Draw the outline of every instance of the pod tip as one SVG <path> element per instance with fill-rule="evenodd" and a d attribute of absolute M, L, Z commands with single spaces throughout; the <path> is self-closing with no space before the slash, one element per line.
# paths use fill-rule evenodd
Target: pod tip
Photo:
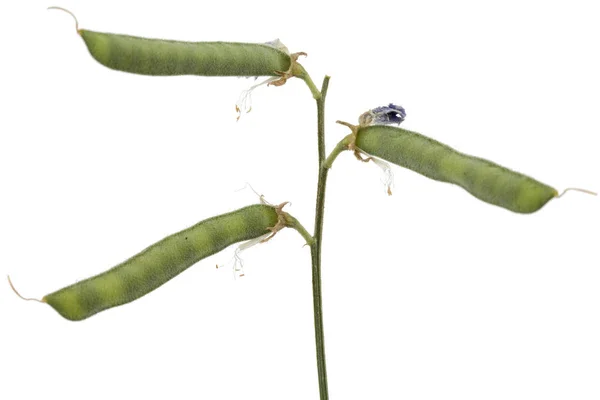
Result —
<path fill-rule="evenodd" d="M 569 191 L 577 191 L 595 196 L 599 195 L 597 193 L 589 190 L 578 188 L 566 188 L 562 193 L 556 196 L 558 198 L 562 197 L 563 195 Z"/>
<path fill-rule="evenodd" d="M 81 30 L 80 32 L 78 21 L 74 14 L 68 10 L 64 8 L 56 6 L 50 6 L 52 7 L 48 7 L 47 10 L 58 10 L 63 11 L 67 13 L 72 16 L 75 21 L 76 26 L 76 30 L 78 34 L 81 34 Z"/>
<path fill-rule="evenodd" d="M 12 282 L 9 275 L 7 275 L 7 277 L 9 284 L 11 288 L 17 296 L 24 300 L 29 301 L 36 301 L 42 303 L 46 303 L 45 299 L 39 300 L 40 299 L 30 298 L 26 298 L 24 297 L 17 291 Z"/>

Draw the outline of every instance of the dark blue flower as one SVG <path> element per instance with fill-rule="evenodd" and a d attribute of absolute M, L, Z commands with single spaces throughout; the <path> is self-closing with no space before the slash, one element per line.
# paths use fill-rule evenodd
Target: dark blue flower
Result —
<path fill-rule="evenodd" d="M 400 106 L 391 103 L 387 106 L 383 106 L 372 109 L 371 112 L 373 115 L 373 119 L 372 124 L 399 124 L 404 121 L 406 116 L 406 112 L 404 108 Z"/>
<path fill-rule="evenodd" d="M 372 109 L 362 114 L 359 119 L 359 122 L 361 126 L 376 125 L 399 124 L 405 120 L 406 112 L 403 107 L 391 103 L 387 106 L 383 106 Z"/>

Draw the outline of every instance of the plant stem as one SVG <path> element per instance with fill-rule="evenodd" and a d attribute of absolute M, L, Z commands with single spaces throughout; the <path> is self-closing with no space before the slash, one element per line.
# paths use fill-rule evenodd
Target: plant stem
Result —
<path fill-rule="evenodd" d="M 307 72 L 302 65 L 296 63 L 296 67 L 295 76 L 301 79 L 306 83 L 309 88 L 314 99 L 318 102 L 321 97 L 324 96 L 318 89 Z M 330 77 L 326 77 L 327 79 Z"/>
<path fill-rule="evenodd" d="M 351 144 L 354 139 L 353 134 L 350 134 L 340 141 L 324 162 L 324 168 L 330 169 L 333 163 L 339 154 L 344 151 L 349 150 L 348 146 Z"/>
<path fill-rule="evenodd" d="M 285 218 L 286 226 L 294 229 L 303 237 L 306 242 L 306 245 L 311 246 L 313 245 L 315 241 L 312 235 L 309 234 L 309 233 L 296 218 L 292 216 L 288 213 L 284 213 Z"/>
<path fill-rule="evenodd" d="M 320 400 L 328 400 L 328 390 L 324 338 L 321 281 L 321 261 L 322 239 L 326 184 L 328 169 L 325 164 L 325 129 L 324 125 L 325 109 L 325 100 L 330 77 L 325 75 L 319 97 L 314 96 L 317 104 L 318 120 L 318 164 L 319 169 L 317 191 L 314 234 L 314 242 L 311 247 L 312 269 L 313 300 L 315 333 Z"/>

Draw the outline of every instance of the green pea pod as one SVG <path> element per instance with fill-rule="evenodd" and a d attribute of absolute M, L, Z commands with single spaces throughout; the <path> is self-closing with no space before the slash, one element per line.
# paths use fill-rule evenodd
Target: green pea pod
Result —
<path fill-rule="evenodd" d="M 459 185 L 474 196 L 484 201 L 518 213 L 532 213 L 540 209 L 551 199 L 558 196 L 556 189 L 520 173 L 516 172 L 484 159 L 461 153 L 446 145 L 418 133 L 397 127 L 384 125 L 358 126 L 355 137 L 355 146 L 366 153 L 414 171 L 435 180 Z"/>
<path fill-rule="evenodd" d="M 112 69 L 136 74 L 160 76 L 185 75 L 216 76 L 244 76 L 248 77 L 265 76 L 282 76 L 281 81 L 272 84 L 282 84 L 292 75 L 291 70 L 297 55 L 290 55 L 285 47 L 278 41 L 263 44 L 222 42 L 188 42 L 145 38 L 118 34 L 104 33 L 80 29 L 75 18 L 77 32 L 81 35 L 91 55 L 101 64 Z M 59 7 L 49 7 L 53 9 L 60 9 L 74 16 L 71 12 Z"/>
<path fill-rule="evenodd" d="M 103 310 L 131 302 L 154 290 L 199 261 L 224 249 L 228 246 L 238 242 L 259 238 L 279 229 L 286 224 L 284 215 L 289 215 L 281 212 L 281 207 L 260 204 L 250 206 L 225 214 L 204 220 L 189 228 L 169 236 L 150 246 L 144 250 L 107 271 L 44 296 L 41 301 L 48 304 L 66 319 L 74 321 L 83 320 Z"/>
<path fill-rule="evenodd" d="M 291 65 L 291 58 L 289 54 L 269 44 L 218 42 L 188 42 L 152 39 L 116 34 L 103 33 L 80 29 L 79 32 L 93 58 L 106 67 L 116 70 L 138 74 L 160 76 L 185 75 L 214 76 L 275 76 L 280 72 L 288 71 Z"/>

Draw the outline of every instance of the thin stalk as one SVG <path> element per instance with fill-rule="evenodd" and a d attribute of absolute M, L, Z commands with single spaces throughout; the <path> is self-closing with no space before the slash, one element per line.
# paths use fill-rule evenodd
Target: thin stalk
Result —
<path fill-rule="evenodd" d="M 325 101 L 330 77 L 325 75 L 319 97 L 314 96 L 317 104 L 318 122 L 318 159 L 319 167 L 316 204 L 314 236 L 314 243 L 311 247 L 313 295 L 314 320 L 317 360 L 320 400 L 328 400 L 328 385 L 327 380 L 323 322 L 321 275 L 321 257 L 323 224 L 326 184 L 328 169 L 325 164 L 325 126 L 324 122 L 325 112 Z"/>
<path fill-rule="evenodd" d="M 349 145 L 353 142 L 354 138 L 354 134 L 350 134 L 347 136 L 338 143 L 334 149 L 327 158 L 324 163 L 324 168 L 330 169 L 337 156 L 344 151 L 349 150 Z"/>
<path fill-rule="evenodd" d="M 306 242 L 306 245 L 311 246 L 313 245 L 315 241 L 313 237 L 302 225 L 296 218 L 292 216 L 288 213 L 284 213 L 285 221 L 286 226 L 294 229 L 303 237 Z"/>
<path fill-rule="evenodd" d="M 322 91 L 319 91 L 309 75 L 302 65 L 296 63 L 296 67 L 295 76 L 301 79 L 306 83 L 312 94 L 314 99 L 318 101 L 323 96 Z"/>

